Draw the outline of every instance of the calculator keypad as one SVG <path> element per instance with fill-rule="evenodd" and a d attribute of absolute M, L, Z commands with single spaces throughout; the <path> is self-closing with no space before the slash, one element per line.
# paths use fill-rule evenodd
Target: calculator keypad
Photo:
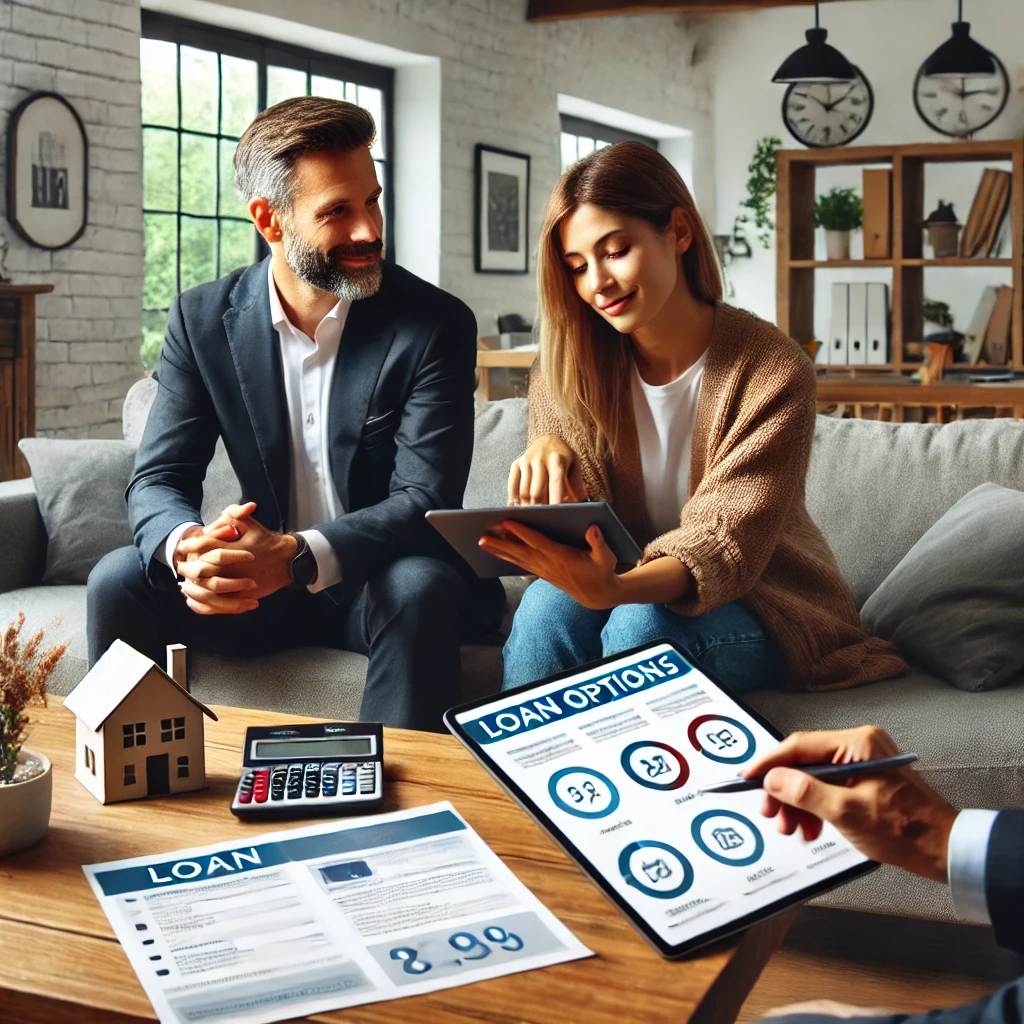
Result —
<path fill-rule="evenodd" d="M 347 797 L 359 802 L 360 798 L 373 797 L 378 788 L 379 762 L 354 763 L 350 762 L 312 762 L 304 764 L 281 764 L 266 768 L 248 768 L 244 770 L 239 783 L 236 799 L 237 805 L 297 803 L 320 805 L 324 802 L 348 803 Z"/>

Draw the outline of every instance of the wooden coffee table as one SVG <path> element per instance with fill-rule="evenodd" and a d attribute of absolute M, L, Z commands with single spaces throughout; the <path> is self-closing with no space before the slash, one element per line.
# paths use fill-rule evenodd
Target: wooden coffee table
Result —
<path fill-rule="evenodd" d="M 520 810 L 453 737 L 399 730 L 385 730 L 386 810 L 410 808 L 448 799 L 528 887 L 595 953 L 595 957 L 415 997 L 316 1015 L 303 1020 L 442 1024 L 457 1021 L 616 1024 L 628 1022 L 732 1021 L 765 964 L 784 938 L 795 912 L 779 916 L 685 961 L 669 962 L 659 956 L 565 854 Z M 229 804 L 238 778 L 245 726 L 308 720 L 258 711 L 216 707 L 220 722 L 206 722 L 207 790 L 180 796 L 101 806 L 74 778 L 75 720 L 53 697 L 41 713 L 29 745 L 48 755 L 54 764 L 53 809 L 48 836 L 35 848 L 0 861 L 0 1020 L 7 1024 L 124 1024 L 155 1019 L 154 1013 L 84 876 L 80 865 L 163 852 L 298 826 L 301 822 L 243 824 L 230 813 Z"/>

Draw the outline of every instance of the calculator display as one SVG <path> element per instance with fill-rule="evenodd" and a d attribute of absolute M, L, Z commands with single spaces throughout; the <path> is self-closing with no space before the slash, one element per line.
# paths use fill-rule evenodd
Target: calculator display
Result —
<path fill-rule="evenodd" d="M 369 755 L 374 752 L 372 738 L 367 736 L 333 737 L 320 739 L 302 738 L 283 740 L 271 740 L 255 741 L 252 756 L 257 759 L 276 760 L 281 758 L 304 757 L 320 759 L 364 755 Z"/>

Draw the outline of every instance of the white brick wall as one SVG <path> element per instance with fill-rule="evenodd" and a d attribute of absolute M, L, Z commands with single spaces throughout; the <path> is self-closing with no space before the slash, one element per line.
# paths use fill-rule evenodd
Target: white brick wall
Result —
<path fill-rule="evenodd" d="M 466 300 L 476 313 L 482 334 L 494 331 L 496 314 L 515 311 L 532 318 L 536 302 L 532 250 L 528 276 L 475 274 L 473 270 L 473 149 L 477 141 L 531 154 L 529 245 L 535 251 L 544 201 L 560 170 L 557 94 L 562 92 L 695 131 L 696 166 L 706 171 L 695 192 L 711 206 L 710 78 L 705 68 L 689 66 L 693 42 L 680 16 L 638 15 L 533 25 L 525 21 L 526 0 L 290 0 L 286 14 L 293 22 L 441 58 L 441 285 Z M 9 269 L 17 282 L 53 282 L 55 292 L 38 300 L 37 432 L 52 436 L 119 436 L 120 398 L 141 372 L 138 356 L 142 281 L 141 154 L 138 48 L 140 17 L 139 0 L 0 0 L 0 110 L 8 112 L 33 90 L 54 90 L 66 96 L 84 120 L 90 144 L 90 222 L 83 237 L 69 248 L 52 253 L 27 246 L 3 220 L 0 229 L 10 240 Z M 245 29 L 247 11 L 282 17 L 280 0 L 222 0 Z M 172 12 L 217 21 L 222 20 L 182 0 Z"/>
<path fill-rule="evenodd" d="M 89 223 L 82 237 L 70 247 L 53 252 L 33 247 L 16 235 L 6 219 L 0 220 L 0 231 L 9 241 L 8 270 L 17 283 L 53 283 L 55 291 L 37 298 L 37 434 L 60 437 L 120 437 L 121 398 L 142 372 L 139 357 L 143 243 L 141 209 L 141 146 L 139 81 L 139 0 L 0 0 L 0 108 L 5 116 L 33 91 L 56 91 L 67 98 L 84 122 L 89 145 Z"/>

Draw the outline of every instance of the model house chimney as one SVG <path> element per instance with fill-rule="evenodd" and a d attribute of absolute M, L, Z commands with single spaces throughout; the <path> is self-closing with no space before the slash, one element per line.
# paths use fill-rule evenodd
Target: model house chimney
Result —
<path fill-rule="evenodd" d="M 188 681 L 187 666 L 186 662 L 187 652 L 186 646 L 181 644 L 172 644 L 167 646 L 167 665 L 166 672 L 185 692 L 190 692 Z"/>

